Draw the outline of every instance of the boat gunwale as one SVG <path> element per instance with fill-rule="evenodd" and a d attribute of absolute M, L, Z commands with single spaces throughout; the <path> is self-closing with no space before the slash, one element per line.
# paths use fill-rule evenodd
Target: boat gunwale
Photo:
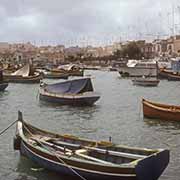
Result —
<path fill-rule="evenodd" d="M 43 130 L 32 125 L 24 121 L 22 122 L 24 123 L 31 128 L 36 131 L 39 131 L 40 133 L 49 134 L 51 136 L 56 136 L 58 138 L 63 138 L 73 140 L 78 140 L 84 142 L 90 143 L 98 145 L 105 146 L 121 148 L 125 148 L 125 149 L 138 151 L 139 149 L 139 151 L 150 152 L 155 153 L 160 151 L 163 149 L 153 149 L 147 148 L 131 147 L 123 145 L 117 145 L 111 142 L 107 141 L 99 141 L 91 140 L 84 138 L 80 138 L 76 136 L 67 134 L 63 134 L 63 135 L 55 133 L 49 131 Z"/>
<path fill-rule="evenodd" d="M 180 113 L 180 106 L 170 105 L 156 103 L 148 101 L 144 99 L 142 99 L 143 106 L 144 105 L 145 105 L 151 108 L 162 111 L 173 113 Z"/>
<path fill-rule="evenodd" d="M 54 93 L 46 91 L 45 90 L 44 88 L 40 88 L 40 91 L 39 91 L 41 95 L 60 98 L 74 99 L 87 98 L 100 97 L 100 93 L 93 91 L 89 91 L 82 93 L 75 94 L 67 93 L 62 94 L 64 93 Z"/>

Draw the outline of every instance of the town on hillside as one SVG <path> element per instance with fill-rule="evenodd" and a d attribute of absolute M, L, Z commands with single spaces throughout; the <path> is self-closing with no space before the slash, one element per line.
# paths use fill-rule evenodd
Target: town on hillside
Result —
<path fill-rule="evenodd" d="M 146 40 L 142 40 L 121 42 L 115 42 L 110 45 L 103 46 L 97 47 L 89 45 L 85 47 L 75 46 L 70 47 L 66 47 L 63 45 L 58 45 L 54 46 L 50 45 L 44 46 L 36 46 L 29 42 L 25 43 L 13 43 L 13 44 L 6 42 L 0 42 L 0 59 L 1 63 L 11 64 L 15 65 L 16 64 L 25 64 L 31 60 L 35 66 L 56 65 L 71 63 L 81 64 L 95 66 L 109 66 L 113 64 L 122 60 L 132 59 L 136 59 L 138 60 L 142 59 L 167 58 L 171 58 L 178 57 L 180 53 L 180 35 L 175 35 L 177 36 L 172 36 L 166 39 L 156 39 L 151 42 L 147 42 Z"/>

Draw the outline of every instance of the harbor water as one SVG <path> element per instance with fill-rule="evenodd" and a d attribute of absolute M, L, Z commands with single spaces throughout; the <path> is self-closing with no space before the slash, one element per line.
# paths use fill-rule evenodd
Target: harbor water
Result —
<path fill-rule="evenodd" d="M 117 72 L 97 71 L 85 71 L 85 75 L 91 77 L 95 90 L 101 94 L 101 98 L 97 101 L 95 105 L 91 107 L 75 107 L 51 105 L 47 103 L 39 102 L 38 95 L 39 84 L 10 84 L 6 91 L 0 94 L 0 130 L 2 130 L 17 119 L 17 114 L 18 110 L 22 110 L 24 119 L 28 122 L 40 128 L 58 133 L 67 134 L 71 134 L 85 138 L 96 140 L 108 140 L 110 136 L 111 136 L 114 143 L 132 146 L 152 148 L 166 148 L 170 149 L 170 163 L 159 180 L 178 180 L 180 176 L 180 140 L 180 122 L 168 122 L 157 120 L 143 119 L 141 100 L 145 98 L 153 101 L 176 105 L 180 105 L 180 82 L 170 82 L 166 80 L 162 80 L 157 87 L 140 87 L 132 85 L 131 79 L 122 79 Z M 55 173 L 44 169 L 38 166 L 25 157 L 21 157 L 18 151 L 13 151 L 13 137 L 15 133 L 15 126 L 12 126 L 7 132 L 0 136 L 0 180 L 67 180 L 67 178 Z M 58 82 L 53 80 L 48 80 L 45 82 Z"/>

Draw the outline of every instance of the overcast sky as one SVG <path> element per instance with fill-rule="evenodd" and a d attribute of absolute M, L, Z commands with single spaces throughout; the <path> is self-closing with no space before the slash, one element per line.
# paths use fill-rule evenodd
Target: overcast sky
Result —
<path fill-rule="evenodd" d="M 29 41 L 36 44 L 50 44 L 81 45 L 81 46 L 89 44 L 109 44 L 115 41 L 130 39 L 140 39 L 144 38 L 149 39 L 166 36 L 173 33 L 172 27 L 173 23 L 173 8 L 174 10 L 174 28 L 176 33 L 180 33 L 180 0 L 101 0 L 0 0 L 0 20 L 1 24 L 0 33 L 0 41 L 11 42 L 25 42 Z"/>

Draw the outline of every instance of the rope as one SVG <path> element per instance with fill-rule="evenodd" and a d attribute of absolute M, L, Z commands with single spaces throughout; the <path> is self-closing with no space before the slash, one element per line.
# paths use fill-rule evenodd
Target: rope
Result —
<path fill-rule="evenodd" d="M 71 166 L 66 163 L 64 162 L 66 161 L 64 161 L 58 156 L 57 155 L 55 152 L 51 151 L 47 148 L 46 147 L 46 146 L 37 139 L 36 140 L 37 142 L 48 151 L 54 155 L 55 155 L 58 160 L 62 163 L 66 165 L 72 172 L 83 180 L 87 180 L 87 179 L 80 175 L 77 171 L 72 168 L 71 167 Z M 29 129 L 24 125 L 25 129 L 31 134 L 32 137 L 33 135 Z"/>
<path fill-rule="evenodd" d="M 10 125 L 0 132 L 0 136 L 1 135 L 6 132 L 9 128 L 15 124 L 18 120 L 17 120 L 12 123 Z"/>

